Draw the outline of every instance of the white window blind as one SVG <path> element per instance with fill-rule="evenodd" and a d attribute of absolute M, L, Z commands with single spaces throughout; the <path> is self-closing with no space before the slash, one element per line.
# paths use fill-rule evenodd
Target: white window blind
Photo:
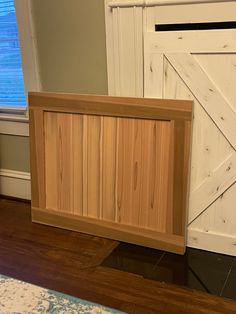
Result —
<path fill-rule="evenodd" d="M 14 0 L 0 0 L 0 108 L 15 108 L 26 107 L 26 101 L 23 75 L 21 57 L 17 26 L 16 16 L 14 4 Z"/>

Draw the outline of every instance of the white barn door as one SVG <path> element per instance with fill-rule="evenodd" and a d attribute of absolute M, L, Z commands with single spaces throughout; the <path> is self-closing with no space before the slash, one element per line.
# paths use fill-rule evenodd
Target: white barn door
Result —
<path fill-rule="evenodd" d="M 194 99 L 194 112 L 193 135 L 191 170 L 190 198 L 188 220 L 188 246 L 236 255 L 236 30 L 232 29 L 222 30 L 175 31 L 145 33 L 144 42 L 144 96 L 171 99 Z"/>
<path fill-rule="evenodd" d="M 188 246 L 229 254 L 236 255 L 236 29 L 155 32 L 155 25 L 189 23 L 201 23 L 235 21 L 236 1 L 222 0 L 105 0 L 105 6 L 109 95 L 163 98 L 194 99 L 194 107 L 193 140 L 191 168 L 191 188 L 188 218 Z"/>

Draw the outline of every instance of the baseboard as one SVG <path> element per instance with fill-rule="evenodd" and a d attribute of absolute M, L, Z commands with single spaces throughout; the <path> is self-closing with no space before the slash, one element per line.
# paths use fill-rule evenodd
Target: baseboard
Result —
<path fill-rule="evenodd" d="M 4 119 L 1 115 L 0 117 L 1 122 L 0 125 L 0 134 L 13 135 L 20 136 L 24 136 L 28 137 L 29 135 L 29 124 L 27 118 L 23 117 L 17 119 L 20 121 L 13 121 L 14 117 L 14 116 L 10 118 L 13 120 L 7 120 L 6 116 Z"/>
<path fill-rule="evenodd" d="M 0 194 L 13 197 L 30 200 L 31 198 L 31 188 L 30 173 L 6 169 L 0 169 Z"/>
<path fill-rule="evenodd" d="M 193 229 L 189 229 L 187 235 L 187 246 L 190 247 L 219 253 L 224 254 L 235 256 L 236 256 L 236 236 L 229 235 L 225 234 L 215 233 L 209 231 L 205 232 L 201 230 Z"/>

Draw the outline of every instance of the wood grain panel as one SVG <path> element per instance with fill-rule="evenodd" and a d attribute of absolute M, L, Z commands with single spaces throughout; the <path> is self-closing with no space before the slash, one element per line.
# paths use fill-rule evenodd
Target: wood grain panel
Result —
<path fill-rule="evenodd" d="M 119 140 L 116 144 L 117 132 L 117 118 L 104 117 L 75 115 L 59 113 L 55 114 L 46 112 L 45 116 L 46 160 L 46 175 L 47 207 L 67 212 L 73 212 L 80 215 L 114 221 L 116 220 L 116 209 L 118 209 L 118 221 L 124 224 L 140 226 L 159 231 L 165 232 L 167 215 L 167 207 L 172 205 L 168 200 L 169 192 L 168 184 L 171 184 L 171 177 L 169 173 L 171 169 L 170 145 L 171 133 L 170 122 L 166 122 L 151 120 L 132 119 L 128 118 L 119 119 Z M 176 222 L 183 216 L 177 216 L 175 220 Z M 118 158 L 118 168 L 116 169 L 116 158 Z M 117 190 L 117 205 L 116 202 L 116 188 Z"/>
<path fill-rule="evenodd" d="M 185 249 L 184 246 L 184 238 L 181 236 L 159 232 L 138 227 L 119 224 L 111 222 L 107 222 L 102 220 L 93 218 L 76 216 L 69 214 L 62 214 L 58 212 L 50 210 L 51 209 L 44 210 L 36 208 L 32 208 L 32 218 L 34 222 L 38 222 L 53 226 L 86 233 L 108 238 L 115 239 L 126 242 L 137 244 L 153 248 L 157 248 L 168 251 L 183 254 Z"/>
<path fill-rule="evenodd" d="M 149 188 L 150 198 L 150 203 L 148 213 L 148 227 L 154 230 L 157 230 L 162 232 L 166 232 L 166 219 L 168 199 L 169 170 L 170 168 L 169 164 L 170 162 L 169 158 L 173 158 L 170 155 L 170 139 L 171 133 L 170 122 L 160 122 L 158 121 L 154 124 L 152 132 L 153 134 L 151 140 L 152 144 L 149 163 L 151 166 L 149 172 L 151 175 Z"/>
<path fill-rule="evenodd" d="M 83 215 L 88 215 L 88 158 L 87 139 L 88 141 L 87 135 L 88 131 L 87 130 L 88 125 L 87 120 L 88 122 L 88 116 L 84 114 L 83 119 L 82 138 L 82 160 L 83 164 L 82 175 L 82 188 L 83 188 L 81 197 L 82 197 Z"/>
<path fill-rule="evenodd" d="M 183 235 L 184 233 L 182 221 L 185 217 L 183 217 L 185 212 L 184 210 L 185 206 L 184 201 L 185 203 L 184 196 L 184 154 L 183 154 L 185 139 L 185 126 L 183 122 L 175 122 L 174 129 L 174 174 L 173 178 L 174 182 L 173 191 L 173 233 L 179 235 Z"/>
<path fill-rule="evenodd" d="M 57 144 L 58 146 L 57 127 L 57 114 L 48 113 L 44 113 L 45 133 L 45 165 L 46 187 L 46 208 L 59 209 L 59 202 L 58 200 L 59 192 L 58 167 L 58 149 Z"/>
<path fill-rule="evenodd" d="M 116 156 L 117 138 L 117 118 L 107 117 L 103 117 L 103 133 L 102 156 L 102 196 L 101 213 L 101 217 L 106 220 L 115 221 L 116 219 L 116 164 L 117 160 Z"/>
<path fill-rule="evenodd" d="M 166 227 L 166 210 L 168 202 L 168 187 L 169 179 L 168 174 L 169 168 L 170 142 L 171 130 L 169 122 L 153 121 L 134 119 L 122 119 L 120 122 L 118 152 L 118 200 L 119 222 L 126 224 L 140 226 L 164 232 Z"/>
<path fill-rule="evenodd" d="M 192 105 L 191 101 L 181 100 L 171 100 L 155 99 L 124 97 L 98 96 L 96 95 L 83 95 L 59 93 L 51 93 L 31 92 L 29 95 L 29 100 L 30 108 L 37 107 L 49 111 L 73 113 L 90 114 L 109 116 L 154 119 L 173 120 L 171 119 L 192 120 Z"/>
<path fill-rule="evenodd" d="M 58 114 L 58 120 L 57 129 L 59 140 L 58 146 L 59 154 L 58 166 L 59 170 L 59 196 L 60 194 L 59 201 L 60 199 L 59 207 L 61 211 L 68 212 L 73 212 L 73 171 L 72 148 L 72 114 Z"/>
<path fill-rule="evenodd" d="M 87 118 L 87 143 L 84 143 L 84 150 L 87 146 L 87 209 L 87 214 L 89 217 L 100 218 L 100 176 L 101 175 L 100 162 L 101 155 L 100 146 L 102 127 L 101 122 L 101 117 L 89 115 Z"/>
<path fill-rule="evenodd" d="M 134 160 L 133 162 L 134 138 L 134 131 L 135 119 L 119 119 L 119 140 L 117 150 L 118 148 L 118 169 L 117 188 L 117 192 L 118 222 L 125 224 L 132 224 L 132 221 L 135 225 L 135 213 L 132 213 L 133 208 L 132 205 L 132 200 L 133 184 L 132 180 L 133 170 Z M 132 175 L 129 174 L 132 173 Z"/>
<path fill-rule="evenodd" d="M 39 134 L 40 155 L 41 159 L 36 158 L 37 147 L 32 146 L 33 170 L 39 172 L 38 168 L 34 168 L 39 162 L 41 171 L 33 189 L 38 193 L 33 194 L 37 210 L 43 210 L 52 213 L 48 216 L 43 213 L 38 221 L 47 223 L 55 215 L 60 215 L 59 226 L 71 228 L 99 235 L 148 246 L 163 248 L 180 253 L 184 251 L 185 221 L 190 134 L 190 122 L 185 119 L 161 119 L 138 119 L 135 112 L 132 117 L 105 116 L 103 110 L 98 114 L 72 113 L 73 105 L 66 113 L 62 111 L 56 112 L 54 103 L 52 111 L 48 111 L 48 107 L 42 111 L 38 105 L 33 110 L 32 117 L 39 113 L 37 124 L 38 131 L 36 131 L 36 120 L 32 118 L 31 133 L 36 141 L 35 134 Z M 39 187 L 39 183 L 41 191 L 46 190 L 46 203 L 39 203 Z M 108 104 L 116 107 L 114 98 L 105 98 Z M 103 97 L 91 97 L 94 107 L 98 100 L 102 102 Z M 74 217 L 78 228 L 72 224 L 71 217 Z M 89 101 L 89 96 L 81 96 L 82 100 Z M 136 107 L 135 103 L 131 101 L 134 111 Z M 189 109 L 185 111 L 183 106 L 181 112 L 185 114 Z M 119 100 L 125 103 L 125 97 Z M 145 111 L 145 105 L 139 109 Z M 38 123 L 42 121 L 43 129 Z M 47 105 L 48 97 L 44 97 Z M 79 100 L 73 96 L 72 100 Z M 172 108 L 167 106 L 167 111 Z"/>
<path fill-rule="evenodd" d="M 217 31 L 207 30 L 202 30 L 198 32 L 194 30 L 182 31 L 158 32 L 158 37 L 156 32 L 149 32 L 145 34 L 145 47 L 149 53 L 189 53 L 191 50 L 191 53 L 199 53 L 199 52 L 207 54 L 212 53 L 236 53 L 236 45 L 235 40 L 231 40 L 236 36 L 236 29 L 221 29 L 223 30 L 218 29 Z"/>
<path fill-rule="evenodd" d="M 166 171 L 165 176 L 168 172 L 168 157 L 164 162 L 163 156 L 169 151 L 169 142 L 168 138 L 169 134 L 169 122 L 153 121 L 143 121 L 141 127 L 141 141 L 142 143 L 139 154 L 141 157 L 141 162 L 138 168 L 140 171 L 140 177 L 141 187 L 140 191 L 139 218 L 139 225 L 148 228 L 164 232 L 165 231 L 166 209 L 167 197 L 165 193 L 163 193 L 164 187 L 167 183 L 168 177 L 162 177 L 163 171 Z M 167 140 L 166 146 L 164 140 Z M 166 139 L 162 137 L 166 135 Z"/>
<path fill-rule="evenodd" d="M 84 187 L 83 182 L 83 154 L 84 150 L 83 145 L 83 135 L 84 119 L 83 115 L 74 114 L 72 117 L 72 165 L 73 173 L 72 177 L 73 183 L 73 213 L 77 215 L 83 215 L 83 191 Z"/>
<path fill-rule="evenodd" d="M 47 207 L 51 204 L 56 208 L 63 212 L 73 212 L 73 171 L 72 148 L 72 114 L 55 114 L 45 112 L 45 160 L 46 168 L 45 166 L 47 180 L 46 187 L 46 193 Z"/>
<path fill-rule="evenodd" d="M 172 234 L 173 232 L 173 226 L 174 212 L 173 214 L 174 208 L 174 162 L 175 164 L 174 156 L 174 152 L 175 146 L 174 148 L 174 143 L 175 133 L 174 135 L 175 129 L 175 122 L 171 120 L 170 125 L 170 132 L 169 153 L 168 174 L 167 199 L 166 216 L 166 229 L 165 229 L 168 234 Z M 188 170 L 189 168 L 190 167 L 185 168 Z"/>
<path fill-rule="evenodd" d="M 132 188 L 130 196 L 132 195 L 132 215 L 131 219 L 133 225 L 137 225 L 138 226 L 143 224 L 140 220 L 140 211 L 142 207 L 142 173 L 147 170 L 144 170 L 145 166 L 145 161 L 143 165 L 142 147 L 143 143 L 142 138 L 142 134 L 144 131 L 143 125 L 145 122 L 145 120 L 134 119 L 133 132 L 133 137 L 132 142 L 128 145 L 132 146 L 133 141 L 132 163 L 131 167 L 128 172 L 127 175 L 132 178 Z M 128 211 L 128 207 L 124 210 Z M 119 177 L 119 172 L 118 175 Z"/>
<path fill-rule="evenodd" d="M 45 164 L 44 153 L 45 149 L 44 142 L 44 125 L 43 110 L 39 109 L 35 109 L 33 110 L 29 110 L 30 124 L 30 153 L 31 159 L 30 163 L 31 173 L 31 182 L 32 204 L 34 206 L 38 206 L 43 209 L 46 205 L 45 186 Z"/>

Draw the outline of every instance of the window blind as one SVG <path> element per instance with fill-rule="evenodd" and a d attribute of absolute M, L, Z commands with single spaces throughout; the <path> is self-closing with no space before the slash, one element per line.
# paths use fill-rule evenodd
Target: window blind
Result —
<path fill-rule="evenodd" d="M 15 9 L 13 0 L 0 0 L 0 107 L 17 107 L 17 108 L 26 106 L 26 99 L 25 94 L 23 73 L 22 68 L 21 55 L 19 43 L 17 25 Z"/>

